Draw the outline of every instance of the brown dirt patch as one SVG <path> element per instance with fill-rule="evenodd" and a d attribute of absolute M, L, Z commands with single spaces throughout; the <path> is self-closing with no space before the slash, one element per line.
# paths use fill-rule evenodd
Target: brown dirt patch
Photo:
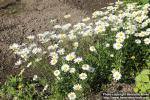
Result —
<path fill-rule="evenodd" d="M 107 6 L 105 5 L 109 5 L 107 4 L 117 1 L 115 0 L 61 0 L 68 4 L 78 9 L 82 9 L 83 10 L 89 15 L 91 15 L 91 13 L 97 10 L 101 10 L 99 9 Z"/>

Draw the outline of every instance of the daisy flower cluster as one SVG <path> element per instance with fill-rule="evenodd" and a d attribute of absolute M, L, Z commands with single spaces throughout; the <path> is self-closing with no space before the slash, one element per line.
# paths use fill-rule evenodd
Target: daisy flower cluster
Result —
<path fill-rule="evenodd" d="M 10 46 L 10 49 L 13 50 L 16 55 L 21 56 L 15 64 L 15 66 L 25 68 L 34 67 L 40 65 L 39 67 L 47 67 L 47 69 L 51 69 L 55 79 L 53 85 L 54 91 L 58 91 L 54 94 L 59 94 L 64 96 L 64 98 L 69 98 L 70 100 L 74 100 L 81 97 L 86 91 L 90 87 L 88 82 L 95 80 L 99 80 L 96 76 L 103 75 L 112 75 L 112 80 L 106 79 L 110 81 L 114 80 L 118 81 L 123 78 L 124 68 L 122 71 L 120 66 L 123 66 L 123 62 L 127 63 L 130 59 L 125 56 L 134 56 L 132 55 L 126 54 L 126 48 L 130 49 L 136 47 L 148 48 L 150 41 L 150 31 L 149 24 L 150 20 L 148 14 L 150 5 L 146 4 L 143 6 L 138 5 L 135 3 L 128 4 L 124 4 L 124 3 L 120 1 L 103 8 L 103 11 L 96 11 L 93 13 L 91 18 L 87 17 L 83 19 L 78 23 L 74 25 L 67 23 L 63 25 L 54 25 L 52 31 L 47 31 L 43 33 L 35 35 L 31 35 L 27 36 L 27 42 L 20 45 L 15 43 Z M 69 19 L 72 15 L 65 15 L 64 18 L 65 20 Z M 137 64 L 141 65 L 137 59 Z M 121 56 L 119 52 L 123 52 Z M 112 69 L 112 74 L 110 73 Z M 146 53 L 143 55 L 147 55 Z M 100 78 L 104 78 L 103 76 Z"/>
<path fill-rule="evenodd" d="M 116 43 L 113 44 L 113 48 L 115 48 L 117 50 L 121 49 L 123 47 L 122 43 L 124 42 L 125 38 L 125 33 L 122 32 L 118 32 L 116 35 Z"/>

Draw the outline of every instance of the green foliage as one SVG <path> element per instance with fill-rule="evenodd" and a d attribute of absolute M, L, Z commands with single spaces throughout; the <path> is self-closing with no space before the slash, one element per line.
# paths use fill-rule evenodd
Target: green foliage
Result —
<path fill-rule="evenodd" d="M 136 87 L 134 89 L 135 92 L 144 93 L 149 93 L 150 91 L 150 70 L 148 69 L 144 69 L 141 73 L 137 75 L 135 79 L 136 83 Z"/>
<path fill-rule="evenodd" d="M 31 100 L 35 99 L 33 100 L 37 99 L 36 100 L 42 99 L 46 100 L 44 99 L 48 99 L 51 94 L 50 90 L 51 91 L 50 89 L 49 91 L 49 87 L 47 90 L 43 91 L 44 87 L 46 84 L 43 79 L 41 80 L 32 80 L 32 78 L 23 78 L 20 76 L 14 76 L 16 77 L 10 76 L 12 77 L 9 77 L 7 81 L 6 80 L 5 84 L 0 87 L 1 92 L 0 90 L 1 97 L 3 100 L 7 99 L 8 100 L 12 99 L 15 100 Z"/>
<path fill-rule="evenodd" d="M 143 5 L 150 2 L 148 1 L 150 0 L 124 0 L 124 2 L 129 3 L 137 2 L 138 3 Z"/>
<path fill-rule="evenodd" d="M 130 42 L 135 40 L 135 37 L 131 37 L 126 40 L 127 43 L 125 45 L 125 49 L 124 47 L 123 52 L 124 62 L 122 62 L 123 68 L 122 66 L 122 70 L 124 70 L 122 74 L 123 74 L 125 80 L 123 81 L 126 81 L 128 83 L 132 83 L 134 78 L 135 77 L 137 72 L 139 72 L 144 68 L 148 68 L 148 66 L 146 62 L 147 59 L 148 61 L 149 57 L 149 47 L 145 45 L 146 46 L 143 46 L 139 45 L 134 42 Z M 133 46 L 134 44 L 134 48 Z"/>

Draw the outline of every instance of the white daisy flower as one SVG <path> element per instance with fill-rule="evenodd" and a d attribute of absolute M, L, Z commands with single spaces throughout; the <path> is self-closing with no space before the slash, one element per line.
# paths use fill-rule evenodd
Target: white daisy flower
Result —
<path fill-rule="evenodd" d="M 93 18 L 97 18 L 97 17 L 102 15 L 105 14 L 101 11 L 95 11 L 92 15 Z"/>
<path fill-rule="evenodd" d="M 144 41 L 145 44 L 149 45 L 150 43 L 150 38 L 145 38 Z"/>
<path fill-rule="evenodd" d="M 90 19 L 91 18 L 87 17 L 81 20 L 84 22 L 86 22 L 90 20 Z"/>
<path fill-rule="evenodd" d="M 52 19 L 51 18 L 50 23 L 54 23 L 57 22 L 57 19 Z"/>
<path fill-rule="evenodd" d="M 48 46 L 48 50 L 53 50 L 58 48 L 58 44 L 53 44 L 55 45 Z"/>
<path fill-rule="evenodd" d="M 82 88 L 83 87 L 79 84 L 75 84 L 73 87 L 74 90 L 80 91 Z"/>
<path fill-rule="evenodd" d="M 64 30 L 64 31 L 69 29 L 71 26 L 71 24 L 69 23 L 67 24 L 66 24 L 62 26 L 62 30 Z"/>
<path fill-rule="evenodd" d="M 104 46 L 109 47 L 110 47 L 110 44 L 108 43 Z"/>
<path fill-rule="evenodd" d="M 35 36 L 34 35 L 30 35 L 26 37 L 28 38 L 27 39 L 31 40 L 35 39 Z"/>
<path fill-rule="evenodd" d="M 84 60 L 80 57 L 76 57 L 78 58 L 74 59 L 74 63 L 78 63 L 78 64 L 82 61 Z"/>
<path fill-rule="evenodd" d="M 121 32 L 119 32 L 116 34 L 116 38 L 121 38 L 125 39 L 125 33 Z"/>
<path fill-rule="evenodd" d="M 60 71 L 59 70 L 55 70 L 54 73 L 54 74 L 57 78 L 60 74 Z"/>
<path fill-rule="evenodd" d="M 19 59 L 15 64 L 17 66 L 21 65 L 22 64 L 22 60 Z"/>
<path fill-rule="evenodd" d="M 56 58 L 53 58 L 50 62 L 51 65 L 56 65 L 58 61 Z"/>
<path fill-rule="evenodd" d="M 70 92 L 68 95 L 69 100 L 75 100 L 76 98 L 76 94 L 74 92 Z"/>
<path fill-rule="evenodd" d="M 59 57 L 57 53 L 55 52 L 51 52 L 49 56 L 50 56 L 54 59 L 58 59 Z"/>
<path fill-rule="evenodd" d="M 87 78 L 87 74 L 85 73 L 81 73 L 80 75 L 79 73 L 79 77 L 81 80 L 85 80 Z"/>
<path fill-rule="evenodd" d="M 72 34 L 68 34 L 68 38 L 71 40 L 76 39 L 78 37 L 76 35 Z"/>
<path fill-rule="evenodd" d="M 122 48 L 124 46 L 122 44 L 118 43 L 114 43 L 113 46 L 114 49 L 118 50 Z"/>
<path fill-rule="evenodd" d="M 21 46 L 15 43 L 13 43 L 9 48 L 9 49 L 14 50 L 18 50 L 19 48 Z"/>
<path fill-rule="evenodd" d="M 90 70 L 90 66 L 88 64 L 84 64 L 83 66 L 82 64 L 82 69 L 84 70 L 88 70 L 86 71 Z"/>
<path fill-rule="evenodd" d="M 67 61 L 71 61 L 76 58 L 75 52 L 71 52 L 73 53 L 69 53 L 65 58 Z"/>
<path fill-rule="evenodd" d="M 140 44 L 141 44 L 141 40 L 140 39 L 136 39 L 135 42 L 135 43 Z"/>
<path fill-rule="evenodd" d="M 61 25 L 55 25 L 54 28 L 57 29 L 61 29 L 62 28 Z"/>
<path fill-rule="evenodd" d="M 147 31 L 145 32 L 150 32 L 150 28 L 149 28 L 145 30 Z"/>
<path fill-rule="evenodd" d="M 67 19 L 71 17 L 71 16 L 72 15 L 68 14 L 63 17 L 66 19 Z"/>
<path fill-rule="evenodd" d="M 115 54 L 110 54 L 110 58 L 111 56 L 113 59 L 114 55 Z"/>
<path fill-rule="evenodd" d="M 116 41 L 118 43 L 123 43 L 124 42 L 124 38 L 117 38 Z"/>
<path fill-rule="evenodd" d="M 36 75 L 34 75 L 33 78 L 34 81 L 37 80 L 38 76 Z"/>
<path fill-rule="evenodd" d="M 92 52 L 96 52 L 96 48 L 93 46 L 92 46 L 88 49 Z"/>
<path fill-rule="evenodd" d="M 35 54 L 43 52 L 42 51 L 42 49 L 40 48 L 33 48 L 32 53 Z"/>
<path fill-rule="evenodd" d="M 76 69 L 74 68 L 70 68 L 70 72 L 69 70 L 70 73 L 75 73 Z"/>
<path fill-rule="evenodd" d="M 61 50 L 60 48 L 57 52 L 60 54 L 58 55 L 63 55 L 65 51 L 65 49 L 63 47 Z"/>
<path fill-rule="evenodd" d="M 74 42 L 73 45 L 76 49 L 77 48 L 79 44 L 78 42 Z"/>
<path fill-rule="evenodd" d="M 100 26 L 96 26 L 95 30 L 96 34 L 100 33 L 105 32 L 106 29 L 104 25 L 98 25 Z"/>
<path fill-rule="evenodd" d="M 59 39 L 64 39 L 68 36 L 66 34 L 62 33 L 60 34 L 58 34 L 57 37 Z"/>
<path fill-rule="evenodd" d="M 68 64 L 64 64 L 63 66 L 62 64 L 61 70 L 65 72 L 68 72 L 70 68 Z"/>
<path fill-rule="evenodd" d="M 122 75 L 119 73 L 121 72 L 115 71 L 113 73 L 113 79 L 117 81 L 121 79 Z"/>

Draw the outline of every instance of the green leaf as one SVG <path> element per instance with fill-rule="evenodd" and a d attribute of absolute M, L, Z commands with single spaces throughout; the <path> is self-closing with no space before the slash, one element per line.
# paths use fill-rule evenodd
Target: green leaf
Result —
<path fill-rule="evenodd" d="M 150 89 L 150 83 L 145 84 L 145 86 L 149 91 Z"/>
<path fill-rule="evenodd" d="M 140 83 L 138 83 L 136 84 L 137 88 L 141 88 L 142 84 Z"/>
<path fill-rule="evenodd" d="M 148 67 L 150 67 L 150 62 L 147 62 Z"/>
<path fill-rule="evenodd" d="M 146 75 L 141 75 L 142 82 L 149 82 L 149 77 Z"/>
<path fill-rule="evenodd" d="M 141 87 L 141 92 L 144 93 L 146 92 L 146 90 L 144 86 Z"/>
<path fill-rule="evenodd" d="M 142 81 L 141 76 L 142 75 L 138 75 L 135 79 L 137 82 L 141 82 Z"/>
<path fill-rule="evenodd" d="M 140 90 L 138 88 L 134 88 L 134 92 L 138 93 L 137 92 Z"/>
<path fill-rule="evenodd" d="M 142 71 L 141 74 L 150 74 L 150 70 L 146 69 Z"/>

